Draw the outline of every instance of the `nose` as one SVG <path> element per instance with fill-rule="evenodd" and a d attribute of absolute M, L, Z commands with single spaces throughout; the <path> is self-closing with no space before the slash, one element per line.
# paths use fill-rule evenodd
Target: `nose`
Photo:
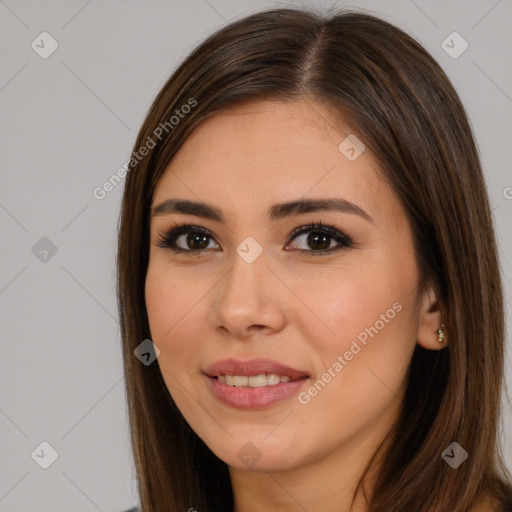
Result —
<path fill-rule="evenodd" d="M 284 327 L 286 319 L 283 309 L 283 301 L 285 300 L 286 288 L 269 267 L 269 262 L 264 250 L 253 262 L 249 263 L 236 253 L 233 258 L 233 265 L 215 289 L 217 294 L 210 313 L 210 322 L 219 333 L 225 336 L 229 335 L 235 339 L 246 340 L 255 335 L 269 334 L 280 331 Z"/>

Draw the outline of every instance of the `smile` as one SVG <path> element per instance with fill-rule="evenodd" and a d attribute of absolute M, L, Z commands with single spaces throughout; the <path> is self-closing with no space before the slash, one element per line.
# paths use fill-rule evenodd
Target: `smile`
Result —
<path fill-rule="evenodd" d="M 308 372 L 295 369 L 273 360 L 265 359 L 252 359 L 248 360 L 227 359 L 215 362 L 204 373 L 214 397 L 226 405 L 239 409 L 261 409 L 286 400 L 297 394 L 304 385 L 309 381 L 311 376 Z"/>

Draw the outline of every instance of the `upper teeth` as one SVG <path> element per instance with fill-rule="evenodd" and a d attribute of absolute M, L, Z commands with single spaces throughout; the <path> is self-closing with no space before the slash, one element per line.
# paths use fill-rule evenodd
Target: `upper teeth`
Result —
<path fill-rule="evenodd" d="M 269 385 L 275 385 L 281 382 L 288 382 L 292 379 L 288 376 L 271 373 L 267 374 L 262 374 L 255 376 L 218 375 L 218 381 L 231 386 L 242 387 L 261 387 Z"/>

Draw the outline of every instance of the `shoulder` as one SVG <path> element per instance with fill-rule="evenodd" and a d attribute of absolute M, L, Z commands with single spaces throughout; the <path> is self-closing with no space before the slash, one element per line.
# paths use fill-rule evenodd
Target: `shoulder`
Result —
<path fill-rule="evenodd" d="M 133 507 L 124 511 L 122 512 L 140 512 L 140 509 L 137 507 Z"/>

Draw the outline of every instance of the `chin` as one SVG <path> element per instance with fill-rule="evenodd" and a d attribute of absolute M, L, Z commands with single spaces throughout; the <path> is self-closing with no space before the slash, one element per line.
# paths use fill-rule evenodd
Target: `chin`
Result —
<path fill-rule="evenodd" d="M 298 466 L 300 463 L 301 456 L 296 452 L 297 446 L 292 444 L 288 445 L 284 439 L 275 440 L 271 443 L 262 436 L 259 441 L 256 435 L 251 442 L 251 436 L 245 436 L 242 438 L 235 437 L 230 441 L 228 446 L 209 446 L 214 453 L 229 466 L 237 470 L 262 471 L 282 471 L 292 469 Z"/>

